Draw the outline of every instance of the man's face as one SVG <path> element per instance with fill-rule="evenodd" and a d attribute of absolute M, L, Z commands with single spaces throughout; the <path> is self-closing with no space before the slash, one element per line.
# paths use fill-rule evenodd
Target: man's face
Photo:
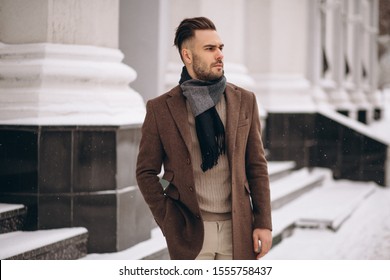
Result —
<path fill-rule="evenodd" d="M 212 30 L 196 30 L 194 38 L 188 43 L 188 59 L 186 65 L 190 75 L 194 78 L 201 80 L 207 81 L 214 80 L 220 78 L 223 74 L 223 60 L 224 56 L 222 52 L 224 46 L 216 31 Z"/>

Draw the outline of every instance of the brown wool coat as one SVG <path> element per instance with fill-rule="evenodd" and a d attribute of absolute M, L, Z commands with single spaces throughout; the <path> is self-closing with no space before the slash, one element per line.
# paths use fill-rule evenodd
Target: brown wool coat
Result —
<path fill-rule="evenodd" d="M 143 126 L 136 171 L 138 185 L 155 219 L 165 236 L 171 259 L 195 259 L 203 246 L 204 231 L 202 219 L 196 196 L 195 184 L 190 153 L 191 137 L 185 100 L 179 85 L 167 93 L 149 101 L 147 105 L 147 112 Z M 256 255 L 253 251 L 252 228 L 266 228 L 271 229 L 271 215 L 269 181 L 267 167 L 261 137 L 260 121 L 256 101 L 254 94 L 232 84 L 228 83 L 225 91 L 227 106 L 226 136 L 229 165 L 231 170 L 232 199 L 233 243 L 233 259 L 255 259 Z M 171 183 L 164 192 L 159 180 L 158 175 L 163 164 L 164 168 L 163 178 Z"/>

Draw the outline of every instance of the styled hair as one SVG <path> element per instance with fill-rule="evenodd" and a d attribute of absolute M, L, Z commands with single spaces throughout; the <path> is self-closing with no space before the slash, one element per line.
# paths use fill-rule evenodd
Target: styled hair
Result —
<path fill-rule="evenodd" d="M 183 43 L 191 39 L 195 36 L 195 31 L 198 30 L 216 30 L 216 28 L 213 22 L 209 19 L 205 17 L 195 17 L 193 18 L 187 18 L 183 20 L 182 21 L 179 25 L 176 30 L 174 41 L 174 44 L 178 49 L 180 56 L 181 57 L 182 57 L 181 52 Z"/>

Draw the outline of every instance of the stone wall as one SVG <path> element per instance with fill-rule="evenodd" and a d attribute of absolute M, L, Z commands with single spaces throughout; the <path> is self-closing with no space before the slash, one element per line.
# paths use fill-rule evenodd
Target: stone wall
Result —
<path fill-rule="evenodd" d="M 55 126 L 0 126 L 0 196 L 2 202 L 23 204 L 27 206 L 26 230 L 84 226 L 89 230 L 88 252 L 111 252 L 125 249 L 150 237 L 150 231 L 155 225 L 148 209 L 136 185 L 135 176 L 135 165 L 140 135 L 140 126 L 69 126 L 65 127 Z"/>
<path fill-rule="evenodd" d="M 325 167 L 332 170 L 334 178 L 339 179 L 347 179 L 359 181 L 373 181 L 383 186 L 386 185 L 386 175 L 386 166 L 388 145 L 361 133 L 319 113 L 307 114 L 269 113 L 266 126 L 265 145 L 269 152 L 269 160 L 283 161 L 288 160 L 292 160 L 296 162 L 298 167 Z"/>

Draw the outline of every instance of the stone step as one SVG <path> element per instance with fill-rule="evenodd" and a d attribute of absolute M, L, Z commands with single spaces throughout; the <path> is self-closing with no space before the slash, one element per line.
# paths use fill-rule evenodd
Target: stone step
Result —
<path fill-rule="evenodd" d="M 27 209 L 24 205 L 20 204 L 12 204 L 0 203 L 0 234 L 1 234 L 14 231 L 22 230 L 23 228 L 24 221 L 26 217 L 27 211 Z"/>
<path fill-rule="evenodd" d="M 134 246 L 120 252 L 113 253 L 93 254 L 89 254 L 82 259 L 88 260 L 102 260 L 100 259 L 108 260 L 112 259 L 121 260 L 170 260 L 165 239 L 160 229 L 157 227 L 151 230 L 151 238 L 142 242 L 141 242 Z"/>
<path fill-rule="evenodd" d="M 323 182 L 323 185 L 303 195 L 279 209 L 272 211 L 274 246 L 285 238 L 293 234 L 294 228 L 300 227 L 303 228 L 325 228 L 336 232 L 342 225 L 363 202 L 369 196 L 374 193 L 376 189 L 376 184 L 367 182 L 335 181 L 329 178 Z"/>
<path fill-rule="evenodd" d="M 137 259 L 146 260 L 170 260 L 170 258 L 165 239 L 160 229 L 161 228 L 156 228 L 152 230 L 151 235 L 153 238 L 149 240 L 147 240 L 142 243 L 138 244 L 139 247 L 134 247 L 133 250 L 141 252 L 143 252 L 142 254 L 138 255 Z M 143 249 L 150 248 L 149 251 Z"/>
<path fill-rule="evenodd" d="M 17 231 L 0 234 L 0 259 L 25 260 L 62 260 L 79 259 L 87 254 L 87 245 L 88 233 L 86 229 L 81 227 L 77 228 L 67 228 L 43 230 L 31 231 L 32 232 L 22 231 Z"/>
<path fill-rule="evenodd" d="M 371 195 L 375 192 L 376 186 L 374 182 L 354 182 L 352 185 L 351 181 L 343 180 L 329 185 L 318 191 L 313 193 L 310 200 L 306 201 L 306 207 L 311 210 L 302 215 L 295 225 L 299 227 L 322 228 L 327 228 L 336 231 L 340 228 L 343 222 L 357 209 L 364 199 Z"/>
<path fill-rule="evenodd" d="M 273 182 L 285 176 L 290 174 L 296 167 L 296 166 L 295 162 L 291 161 L 269 161 L 268 164 L 268 170 L 270 181 L 271 182 Z"/>
<path fill-rule="evenodd" d="M 325 169 L 317 168 L 311 169 L 304 168 L 292 172 L 288 175 L 276 181 L 270 183 L 271 193 L 271 205 L 273 210 L 280 208 L 284 205 L 295 199 L 304 193 L 309 191 L 315 187 L 320 185 L 323 180 L 331 175 L 330 171 Z"/>

